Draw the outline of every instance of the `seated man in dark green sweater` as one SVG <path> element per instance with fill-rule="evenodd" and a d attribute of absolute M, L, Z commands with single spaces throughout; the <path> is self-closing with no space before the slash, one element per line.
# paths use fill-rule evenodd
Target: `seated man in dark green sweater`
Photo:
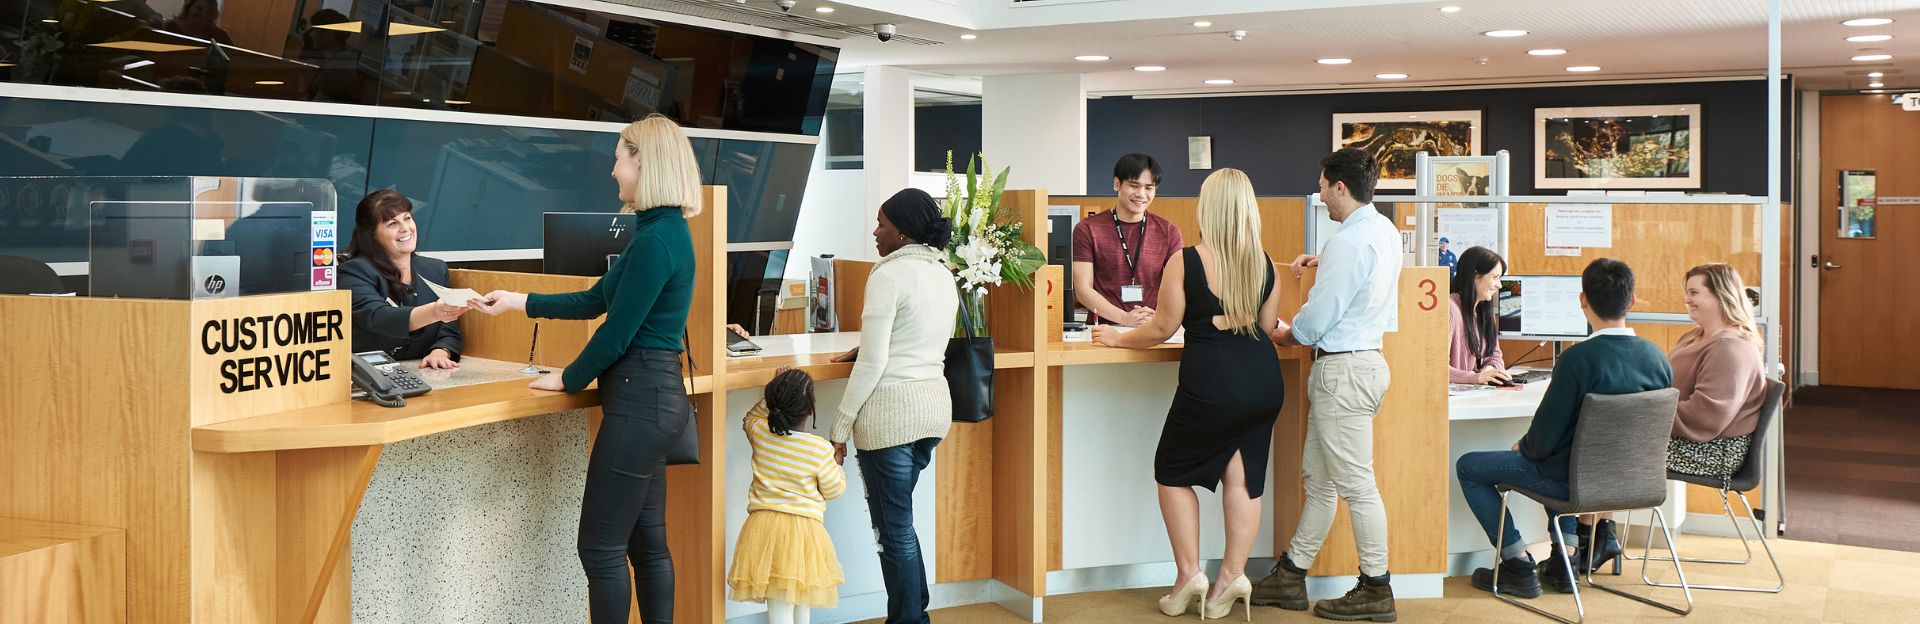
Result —
<path fill-rule="evenodd" d="M 1587 394 L 1627 394 L 1672 387 L 1672 370 L 1662 350 L 1626 326 L 1625 317 L 1634 299 L 1634 277 L 1628 265 L 1605 257 L 1590 264 L 1582 274 L 1581 307 L 1594 331 L 1587 340 L 1566 350 L 1555 365 L 1551 381 L 1524 437 L 1509 451 L 1466 453 L 1455 465 L 1463 495 L 1499 553 L 1501 593 L 1530 599 L 1540 594 L 1542 579 L 1561 593 L 1572 593 L 1573 583 L 1560 559 L 1574 553 L 1572 547 L 1556 543 L 1552 558 L 1536 567 L 1510 515 L 1506 517 L 1504 535 L 1495 535 L 1501 519 L 1501 497 L 1495 485 L 1508 484 L 1564 500 L 1570 493 L 1569 460 L 1582 402 Z M 1482 567 L 1473 574 L 1473 586 L 1491 591 L 1493 571 Z M 1560 521 L 1565 535 L 1577 534 L 1574 517 Z"/>

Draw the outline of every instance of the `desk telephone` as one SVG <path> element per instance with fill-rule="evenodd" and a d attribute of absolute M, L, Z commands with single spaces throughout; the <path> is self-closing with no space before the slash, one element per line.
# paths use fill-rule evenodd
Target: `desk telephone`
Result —
<path fill-rule="evenodd" d="M 354 386 L 366 392 L 370 400 L 385 407 L 400 407 L 405 405 L 405 397 L 416 396 L 427 393 L 431 389 L 426 382 L 391 358 L 388 354 L 377 350 L 352 354 L 352 379 Z"/>

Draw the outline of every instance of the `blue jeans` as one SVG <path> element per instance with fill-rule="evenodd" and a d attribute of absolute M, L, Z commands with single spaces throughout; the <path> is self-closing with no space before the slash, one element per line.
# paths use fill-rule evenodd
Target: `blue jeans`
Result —
<path fill-rule="evenodd" d="M 1459 483 L 1466 501 L 1492 543 L 1498 548 L 1501 561 L 1521 556 L 1526 547 L 1509 513 L 1505 517 L 1504 534 L 1496 539 L 1501 520 L 1501 495 L 1496 489 L 1496 484 L 1506 484 L 1563 500 L 1570 496 L 1570 484 L 1541 476 L 1537 464 L 1515 451 L 1469 452 L 1461 456 L 1456 465 Z M 1574 517 L 1565 517 L 1560 522 L 1561 530 L 1567 535 L 1577 535 L 1578 528 Z M 1550 508 L 1547 512 L 1550 523 L 1559 512 Z M 1559 546 L 1559 538 L 1552 538 L 1555 544 Z"/>
<path fill-rule="evenodd" d="M 880 550 L 880 563 L 888 600 L 886 624 L 924 624 L 930 621 L 926 612 L 930 600 L 925 567 L 913 521 L 913 494 L 920 474 L 929 464 L 940 438 L 925 438 L 912 443 L 879 449 L 858 451 L 856 455 L 865 488 L 871 520 Z"/>

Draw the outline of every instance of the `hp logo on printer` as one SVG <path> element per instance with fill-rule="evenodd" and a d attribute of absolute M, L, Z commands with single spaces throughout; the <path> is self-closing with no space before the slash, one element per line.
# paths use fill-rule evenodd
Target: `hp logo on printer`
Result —
<path fill-rule="evenodd" d="M 225 291 L 226 285 L 226 281 L 221 275 L 211 275 L 203 282 L 204 291 L 209 294 L 219 294 Z"/>
<path fill-rule="evenodd" d="M 620 219 L 616 217 L 610 221 L 609 232 L 613 234 L 613 238 L 618 239 L 626 228 L 620 221 Z"/>

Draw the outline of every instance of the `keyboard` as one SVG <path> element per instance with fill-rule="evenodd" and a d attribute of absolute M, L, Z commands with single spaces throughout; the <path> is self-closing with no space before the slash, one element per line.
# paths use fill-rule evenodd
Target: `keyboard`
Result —
<path fill-rule="evenodd" d="M 1512 375 L 1512 383 L 1515 385 L 1522 385 L 1538 381 L 1542 381 L 1551 377 L 1551 370 L 1530 370 Z"/>

